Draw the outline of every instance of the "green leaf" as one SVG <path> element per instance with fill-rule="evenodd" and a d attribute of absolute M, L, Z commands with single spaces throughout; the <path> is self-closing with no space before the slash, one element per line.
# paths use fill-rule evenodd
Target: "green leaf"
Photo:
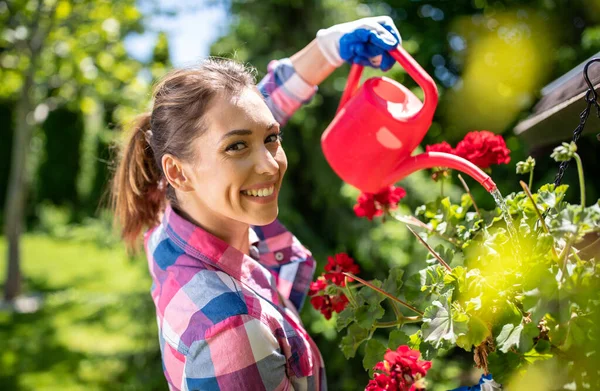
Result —
<path fill-rule="evenodd" d="M 467 332 L 467 319 L 459 314 L 454 316 L 447 297 L 442 297 L 443 302 L 437 301 L 432 302 L 431 306 L 427 308 L 423 317 L 423 323 L 422 327 L 423 339 L 426 342 L 431 342 L 435 348 L 440 348 L 447 342 L 454 345 L 458 336 Z"/>
<path fill-rule="evenodd" d="M 419 350 L 420 346 L 423 342 L 422 338 L 422 334 L 421 330 L 418 330 L 418 331 L 409 336 L 409 342 L 408 344 L 411 349 L 415 350 Z"/>
<path fill-rule="evenodd" d="M 388 278 L 384 282 L 382 288 L 385 291 L 396 297 L 401 294 L 401 288 L 403 284 L 403 280 L 402 279 L 404 272 L 400 267 L 394 267 L 390 270 Z"/>
<path fill-rule="evenodd" d="M 385 345 L 376 339 L 370 339 L 367 343 L 365 347 L 365 351 L 363 361 L 363 366 L 372 376 L 373 368 L 378 362 L 383 361 L 383 356 L 387 349 Z"/>
<path fill-rule="evenodd" d="M 518 347 L 520 352 L 524 353 L 529 352 L 533 348 L 534 344 L 534 339 L 539 335 L 540 331 L 536 323 L 531 322 L 524 325 L 523 330 L 521 333 Z"/>
<path fill-rule="evenodd" d="M 496 340 L 498 348 L 501 352 L 506 353 L 514 346 L 519 347 L 521 333 L 523 329 L 523 325 L 519 324 L 516 326 L 512 324 L 505 324 L 502 329 Z"/>
<path fill-rule="evenodd" d="M 531 364 L 537 361 L 546 360 L 553 358 L 553 354 L 544 353 L 540 353 L 534 349 L 532 349 L 523 355 L 524 358 L 527 363 Z"/>
<path fill-rule="evenodd" d="M 352 324 L 347 330 L 347 335 L 342 338 L 340 345 L 341 350 L 347 359 L 354 357 L 359 346 L 368 338 L 369 334 L 369 330 L 362 328 L 356 324 Z"/>
<path fill-rule="evenodd" d="M 358 290 L 357 295 L 360 304 L 377 305 L 383 301 L 385 297 L 376 291 L 367 286 L 364 286 Z M 370 283 L 378 288 L 382 288 L 382 282 L 378 280 L 374 280 Z"/>
<path fill-rule="evenodd" d="M 467 268 L 460 266 L 458 266 L 453 269 L 451 273 L 444 274 L 443 280 L 445 284 L 452 285 L 455 293 L 462 293 L 466 292 L 467 288 L 466 282 L 466 278 Z"/>
<path fill-rule="evenodd" d="M 397 329 L 391 332 L 389 336 L 388 347 L 392 350 L 396 350 L 399 346 L 404 345 L 409 345 L 410 341 L 410 338 L 404 331 Z"/>
<path fill-rule="evenodd" d="M 358 308 L 355 313 L 356 321 L 361 327 L 368 329 L 372 327 L 375 321 L 383 317 L 385 311 L 383 307 L 377 303 L 373 305 L 364 305 Z"/>
<path fill-rule="evenodd" d="M 563 198 L 568 188 L 568 185 L 561 185 L 555 188 L 553 184 L 544 184 L 538 191 L 536 195 L 536 203 L 544 210 L 547 208 L 552 208 L 556 207 Z"/>
<path fill-rule="evenodd" d="M 350 306 L 351 305 L 347 305 L 345 309 L 337 315 L 336 322 L 336 328 L 338 332 L 345 328 L 346 327 L 355 320 L 355 309 Z"/>
<path fill-rule="evenodd" d="M 491 332 L 485 322 L 476 316 L 471 316 L 468 323 L 468 332 L 464 335 L 460 335 L 457 339 L 456 345 L 468 351 L 471 351 L 472 347 L 480 345 L 487 337 L 491 335 Z"/>
<path fill-rule="evenodd" d="M 374 322 L 379 319 L 385 314 L 385 310 L 380 304 L 386 297 L 369 287 L 365 286 L 358 290 L 357 294 L 358 302 L 360 306 L 355 312 L 356 320 L 359 325 L 364 328 L 369 329 L 372 327 Z M 378 280 L 373 280 L 371 283 L 378 288 L 382 288 L 382 282 Z"/>
<path fill-rule="evenodd" d="M 589 319 L 585 317 L 581 316 L 573 315 L 571 319 L 569 320 L 567 334 L 563 349 L 567 350 L 573 347 L 582 347 L 589 339 L 588 335 L 587 335 L 589 331 L 594 329 L 595 327 L 594 323 Z"/>

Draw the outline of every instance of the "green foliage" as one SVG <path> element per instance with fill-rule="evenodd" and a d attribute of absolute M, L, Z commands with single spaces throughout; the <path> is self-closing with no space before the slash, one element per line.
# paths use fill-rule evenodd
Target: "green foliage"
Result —
<path fill-rule="evenodd" d="M 370 338 L 377 329 L 391 327 L 414 327 L 414 323 L 421 323 L 420 330 L 410 336 L 400 330 L 393 330 L 389 335 L 388 347 L 394 349 L 403 344 L 419 349 L 424 359 L 431 359 L 456 347 L 474 352 L 475 364 L 485 371 L 492 370 L 496 379 L 506 382 L 519 382 L 529 365 L 541 360 L 557 359 L 565 361 L 567 370 L 553 381 L 559 384 L 591 382 L 599 387 L 598 366 L 583 375 L 577 368 L 583 365 L 590 367 L 588 360 L 600 364 L 594 353 L 600 346 L 600 341 L 593 331 L 600 318 L 600 269 L 597 265 L 598 253 L 585 259 L 577 247 L 590 245 L 582 240 L 591 234 L 592 242 L 600 233 L 600 200 L 588 207 L 568 204 L 564 200 L 568 187 L 546 184 L 531 196 L 523 192 L 510 194 L 504 201 L 506 205 L 491 211 L 469 212 L 473 202 L 466 195 L 455 205 L 447 196 L 416 208 L 416 215 L 422 218 L 422 224 L 416 224 L 409 218 L 397 216 L 398 220 L 425 229 L 420 235 L 426 240 L 440 242 L 423 261 L 420 270 L 408 277 L 405 284 L 398 281 L 402 274 L 398 268 L 391 269 L 384 283 L 376 279 L 362 284 L 364 288 L 346 287 L 347 297 L 357 297 L 339 316 L 337 325 L 340 330 L 350 325 L 347 336 L 342 339 L 342 350 L 352 357 L 363 340 L 368 342 L 363 363 L 366 367 L 376 362 L 375 354 L 383 350 L 383 344 Z M 381 303 L 387 297 L 391 298 L 395 321 L 379 322 L 389 317 Z M 398 303 L 420 316 L 408 317 L 393 308 Z M 449 271 L 444 263 L 453 263 L 453 268 Z M 398 299 L 403 295 L 410 303 Z M 438 261 L 438 256 L 447 262 Z"/>
<path fill-rule="evenodd" d="M 57 205 L 68 203 L 74 204 L 78 201 L 76 184 L 80 161 L 80 146 L 84 130 L 83 116 L 80 111 L 73 111 L 65 108 L 61 108 L 51 112 L 42 127 L 45 140 L 45 153 L 39 169 L 37 189 L 37 201 L 49 200 Z"/>
<path fill-rule="evenodd" d="M 123 247 L 99 248 L 95 243 L 63 240 L 45 236 L 28 234 L 22 239 L 25 250 L 22 266 L 26 276 L 25 287 L 30 294 L 43 296 L 43 305 L 36 313 L 11 313 L 0 310 L 0 339 L 3 348 L 0 352 L 0 390 L 58 389 L 79 390 L 110 390 L 119 389 L 142 390 L 164 390 L 167 386 L 161 368 L 160 350 L 156 340 L 157 330 L 154 305 L 148 291 L 151 281 L 144 258 L 137 258 L 133 261 L 126 256 Z M 6 241 L 0 237 L 0 252 L 6 253 Z M 4 269 L 0 269 L 0 281 L 4 281 Z"/>

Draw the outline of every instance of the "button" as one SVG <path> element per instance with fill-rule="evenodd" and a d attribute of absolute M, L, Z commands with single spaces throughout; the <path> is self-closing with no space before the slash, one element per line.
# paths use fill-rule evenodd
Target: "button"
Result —
<path fill-rule="evenodd" d="M 284 254 L 281 252 L 276 252 L 275 255 L 275 259 L 278 261 L 282 261 L 284 257 Z"/>

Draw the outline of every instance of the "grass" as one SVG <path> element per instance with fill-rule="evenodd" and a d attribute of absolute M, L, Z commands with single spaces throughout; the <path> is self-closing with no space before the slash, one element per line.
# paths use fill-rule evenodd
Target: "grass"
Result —
<path fill-rule="evenodd" d="M 122 248 L 99 248 L 96 244 L 52 239 L 41 235 L 25 235 L 22 244 L 22 267 L 24 278 L 24 293 L 41 293 L 44 298 L 44 305 L 38 312 L 27 314 L 0 312 L 0 390 L 139 390 L 166 389 L 166 383 L 162 374 L 156 327 L 154 308 L 149 292 L 151 283 L 144 257 L 129 259 Z M 6 242 L 0 237 L 0 253 L 5 260 Z M 0 268 L 0 281 L 4 282 L 5 266 L 4 262 Z"/>

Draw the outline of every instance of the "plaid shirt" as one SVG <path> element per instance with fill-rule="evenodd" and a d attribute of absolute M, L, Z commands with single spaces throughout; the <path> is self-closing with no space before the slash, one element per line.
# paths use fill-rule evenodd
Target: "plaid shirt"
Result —
<path fill-rule="evenodd" d="M 246 255 L 177 214 L 171 207 L 167 206 L 162 223 L 145 233 L 145 249 L 153 281 L 151 292 L 156 309 L 164 374 L 171 390 L 327 390 L 322 358 L 316 345 L 304 329 L 297 311 L 302 307 L 316 264 L 310 253 L 278 220 L 264 227 L 252 227 L 249 231 L 250 255 Z M 297 108 L 310 97 L 306 90 L 315 88 L 304 84 L 288 85 L 284 80 L 296 80 L 290 62 L 286 60 L 269 64 L 269 72 L 259 86 L 279 122 L 284 123 Z M 271 84 L 288 87 L 284 94 Z"/>

